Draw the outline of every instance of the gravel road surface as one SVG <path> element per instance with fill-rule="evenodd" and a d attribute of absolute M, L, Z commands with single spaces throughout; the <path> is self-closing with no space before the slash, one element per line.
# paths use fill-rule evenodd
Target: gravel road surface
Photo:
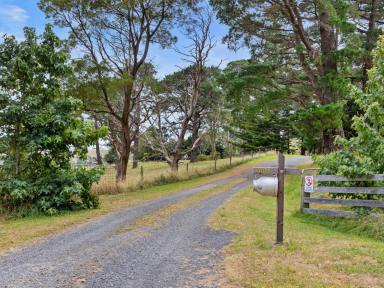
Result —
<path fill-rule="evenodd" d="M 141 228 L 123 232 L 118 230 L 136 219 L 202 191 L 231 182 L 233 178 L 217 180 L 201 186 L 185 190 L 169 196 L 122 210 L 77 226 L 49 237 L 43 241 L 25 246 L 5 256 L 0 256 L 0 287 L 18 288 L 89 287 L 125 287 L 129 288 L 172 287 L 219 287 L 215 274 L 215 267 L 221 256 L 219 251 L 229 243 L 234 235 L 228 231 L 210 229 L 207 223 L 210 214 L 234 194 L 250 185 L 250 171 L 241 176 L 246 180 L 226 191 L 203 200 L 189 208 L 177 211 L 159 227 Z M 286 159 L 289 166 L 294 166 L 310 160 L 304 157 Z M 264 162 L 259 166 L 272 166 L 275 162 Z"/>

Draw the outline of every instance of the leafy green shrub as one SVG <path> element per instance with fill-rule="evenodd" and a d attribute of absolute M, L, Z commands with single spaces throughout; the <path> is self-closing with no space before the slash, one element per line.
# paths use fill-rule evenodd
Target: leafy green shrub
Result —
<path fill-rule="evenodd" d="M 67 64 L 68 55 L 63 48 L 62 43 L 53 32 L 51 26 L 47 26 L 43 35 L 38 37 L 33 29 L 25 28 L 25 40 L 18 43 L 14 37 L 5 37 L 0 46 L 0 158 L 3 163 L 0 167 L 0 205 L 8 211 L 21 213 L 40 212 L 52 214 L 64 209 L 93 208 L 98 206 L 97 197 L 91 193 L 91 184 L 99 180 L 102 173 L 102 168 L 93 169 L 75 168 L 71 167 L 70 160 L 76 156 L 82 159 L 86 159 L 88 146 L 94 144 L 96 140 L 107 132 L 104 127 L 99 130 L 94 130 L 92 124 L 84 122 L 81 116 L 81 101 L 75 99 L 69 95 L 65 95 L 63 87 L 68 81 L 72 71 Z"/>

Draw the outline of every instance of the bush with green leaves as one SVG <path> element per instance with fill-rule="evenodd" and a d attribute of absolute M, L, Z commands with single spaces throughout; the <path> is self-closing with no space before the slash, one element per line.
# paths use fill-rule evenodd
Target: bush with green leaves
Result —
<path fill-rule="evenodd" d="M 85 160 L 87 153 L 87 147 L 95 143 L 98 138 L 105 135 L 107 131 L 103 128 L 96 131 L 91 124 L 86 122 L 82 119 L 81 102 L 65 93 L 65 89 L 72 72 L 68 63 L 69 55 L 64 48 L 63 42 L 52 32 L 52 27 L 48 25 L 41 36 L 37 36 L 34 30 L 30 28 L 24 29 L 25 40 L 18 42 L 13 36 L 5 36 L 0 45 L 0 154 L 1 161 L 0 170 L 0 203 L 2 208 L 12 212 L 28 213 L 33 212 L 40 212 L 52 214 L 64 209 L 91 208 L 98 206 L 97 196 L 91 194 L 91 185 L 99 179 L 102 173 L 102 169 L 88 169 L 71 167 L 71 161 L 75 156 Z"/>

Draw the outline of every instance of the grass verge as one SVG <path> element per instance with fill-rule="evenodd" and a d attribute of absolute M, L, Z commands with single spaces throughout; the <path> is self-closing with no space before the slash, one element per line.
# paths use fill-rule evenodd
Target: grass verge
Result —
<path fill-rule="evenodd" d="M 276 198 L 259 196 L 250 189 L 246 189 L 237 194 L 220 208 L 216 212 L 210 219 L 211 225 L 216 228 L 233 230 L 239 234 L 235 241 L 226 248 L 223 268 L 228 287 L 384 287 L 384 243 L 376 238 L 382 233 L 375 232 L 370 228 L 366 228 L 365 220 L 346 220 L 327 217 L 315 217 L 298 214 L 300 202 L 300 176 L 287 176 L 286 186 L 285 235 L 285 245 L 279 246 L 274 245 Z M 372 220 L 369 227 L 376 226 Z"/>
<path fill-rule="evenodd" d="M 214 175 L 196 178 L 158 186 L 155 186 L 141 190 L 134 191 L 113 195 L 100 195 L 100 201 L 101 205 L 99 209 L 64 212 L 54 216 L 47 216 L 41 215 L 22 218 L 9 219 L 3 215 L 0 215 L 0 252 L 4 252 L 15 248 L 30 241 L 39 239 L 77 224 L 83 223 L 92 219 L 123 208 L 139 204 L 175 193 L 185 189 L 195 187 L 216 180 L 239 175 L 257 163 L 265 161 L 272 160 L 276 158 L 274 154 L 267 154 L 258 158 L 242 164 L 234 168 Z"/>

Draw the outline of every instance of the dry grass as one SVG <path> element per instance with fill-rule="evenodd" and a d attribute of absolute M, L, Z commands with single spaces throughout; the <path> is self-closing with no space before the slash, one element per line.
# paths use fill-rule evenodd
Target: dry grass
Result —
<path fill-rule="evenodd" d="M 158 162 L 152 161 L 140 163 L 139 168 L 133 169 L 130 164 L 127 174 L 127 182 L 116 187 L 115 178 L 115 169 L 113 165 L 107 166 L 105 173 L 99 183 L 93 186 L 93 191 L 99 194 L 111 194 L 135 190 L 144 187 L 148 187 L 154 185 L 171 183 L 177 181 L 189 179 L 201 176 L 211 175 L 212 173 L 223 171 L 230 168 L 230 158 L 217 160 L 216 171 L 215 168 L 214 161 L 201 161 L 194 163 L 187 161 L 180 162 L 179 170 L 177 174 L 173 173 L 166 162 Z M 232 163 L 233 167 L 252 159 L 252 154 L 242 157 L 232 157 Z M 143 167 L 144 175 L 144 180 L 141 179 L 141 166 Z M 257 158 L 265 154 L 254 154 L 253 158 Z"/>
<path fill-rule="evenodd" d="M 288 176 L 286 194 L 285 241 L 285 245 L 279 246 L 274 245 L 275 227 L 275 199 L 258 195 L 250 189 L 246 189 L 235 196 L 217 211 L 210 221 L 213 227 L 229 229 L 240 234 L 231 245 L 226 248 L 226 253 L 223 272 L 228 284 L 221 287 L 351 287 L 384 287 L 384 243 L 373 239 L 333 229 L 304 216 L 298 216 L 300 180 L 297 176 Z M 329 217 L 327 221 L 340 221 Z"/>

